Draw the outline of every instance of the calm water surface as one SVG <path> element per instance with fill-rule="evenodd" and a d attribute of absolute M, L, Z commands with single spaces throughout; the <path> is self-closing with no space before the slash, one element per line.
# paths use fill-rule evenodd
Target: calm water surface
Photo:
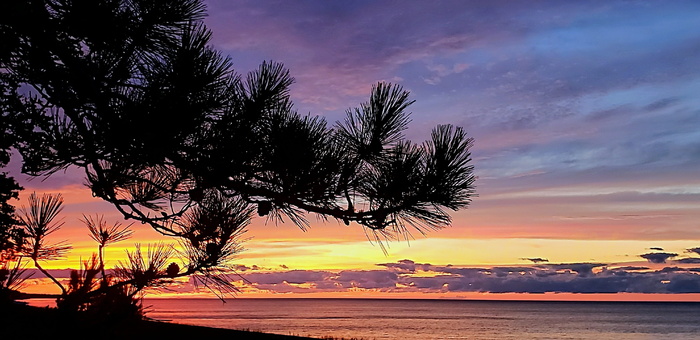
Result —
<path fill-rule="evenodd" d="M 568 302 L 514 302 L 492 301 L 338 299 L 239 299 L 229 299 L 227 303 L 211 299 L 147 299 L 144 304 L 149 310 L 148 316 L 155 319 L 179 323 L 212 327 L 249 330 L 316 337 L 330 336 L 347 338 L 416 340 L 421 339 L 683 339 L 700 339 L 700 303 Z"/>

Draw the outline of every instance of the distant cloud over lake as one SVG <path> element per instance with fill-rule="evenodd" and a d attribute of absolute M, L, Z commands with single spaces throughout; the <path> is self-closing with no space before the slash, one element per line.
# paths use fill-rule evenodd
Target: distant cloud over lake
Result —
<path fill-rule="evenodd" d="M 238 274 L 229 277 L 241 290 L 243 297 L 251 293 L 281 294 L 292 293 L 306 294 L 311 293 L 339 293 L 362 290 L 385 293 L 418 294 L 431 294 L 469 292 L 488 293 L 579 293 L 584 294 L 607 293 L 634 293 L 655 294 L 700 293 L 700 267 L 671 265 L 657 269 L 641 266 L 619 266 L 601 263 L 551 263 L 521 266 L 470 267 L 419 263 L 406 259 L 397 262 L 377 264 L 377 269 L 365 270 L 282 270 L 270 268 L 240 268 Z M 168 292 L 190 293 L 206 291 L 196 286 L 193 278 L 188 282 L 181 282 L 168 288 Z M 63 270 L 54 273 L 67 277 L 70 272 Z M 680 265 L 689 261 L 677 261 Z"/>

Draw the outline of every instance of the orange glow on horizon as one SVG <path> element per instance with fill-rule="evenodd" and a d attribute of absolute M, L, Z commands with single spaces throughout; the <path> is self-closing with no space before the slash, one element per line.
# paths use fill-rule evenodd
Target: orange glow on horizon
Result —
<path fill-rule="evenodd" d="M 451 300 L 498 301 L 516 301 L 589 302 L 690 302 L 695 303 L 700 302 L 700 294 L 696 293 L 690 294 L 655 294 L 633 293 L 613 293 L 609 294 L 599 293 L 586 294 L 578 293 L 546 293 L 542 294 L 522 293 L 480 293 L 476 292 L 462 293 L 390 293 L 365 290 L 351 290 L 343 292 L 320 292 L 299 294 L 295 293 L 284 293 L 246 292 L 224 297 L 225 301 L 234 302 L 239 299 L 368 299 Z M 146 301 L 150 299 L 220 299 L 213 294 L 204 292 L 188 294 L 162 292 L 156 294 L 152 293 L 145 296 Z M 42 298 L 25 300 L 32 305 L 55 305 L 53 299 Z"/>
<path fill-rule="evenodd" d="M 229 298 L 230 300 L 241 299 L 270 298 L 341 298 L 364 299 L 443 299 L 466 300 L 515 301 L 579 301 L 602 302 L 700 302 L 700 293 L 686 294 L 655 294 L 633 293 L 593 293 L 589 294 L 575 293 L 545 293 L 541 294 L 525 293 L 482 293 L 476 292 L 444 293 L 392 293 L 367 290 L 353 290 L 342 292 L 318 292 L 301 294 L 297 293 L 283 293 L 249 292 L 241 293 Z M 217 298 L 213 295 L 205 293 L 191 294 L 162 293 L 146 295 L 146 298 Z"/>

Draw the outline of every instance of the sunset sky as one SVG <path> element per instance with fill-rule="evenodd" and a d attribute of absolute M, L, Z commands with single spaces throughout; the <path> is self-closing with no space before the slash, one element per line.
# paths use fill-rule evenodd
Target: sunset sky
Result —
<path fill-rule="evenodd" d="M 317 222 L 306 233 L 291 224 L 269 225 L 263 217 L 255 220 L 247 233 L 246 250 L 238 256 L 239 272 L 249 281 L 242 294 L 290 293 L 315 295 L 380 294 L 467 296 L 476 292 L 504 293 L 543 292 L 582 293 L 700 293 L 700 248 L 700 216 L 700 1 L 252 1 L 209 0 L 206 23 L 213 32 L 213 45 L 231 58 L 236 71 L 245 75 L 266 59 L 284 63 L 296 79 L 291 96 L 299 113 L 324 116 L 330 124 L 343 119 L 346 110 L 367 100 L 372 85 L 382 80 L 402 85 L 415 101 L 407 137 L 420 143 L 437 123 L 462 126 L 475 140 L 473 155 L 478 195 L 468 209 L 453 213 L 453 226 L 414 239 L 386 243 L 388 253 L 369 241 L 360 226 Z M 53 235 L 55 240 L 69 240 L 75 247 L 67 260 L 46 264 L 53 269 L 75 267 L 96 249 L 79 220 L 82 214 L 103 214 L 112 222 L 122 221 L 112 207 L 92 197 L 79 170 L 70 170 L 43 181 L 20 175 L 17 159 L 8 167 L 25 188 L 20 206 L 31 192 L 62 192 L 66 201 L 63 230 Z M 133 243 L 149 244 L 163 238 L 145 226 L 136 226 L 135 238 L 110 246 L 108 255 L 114 264 Z M 696 294 L 676 294 L 672 299 L 700 300 Z M 175 290 L 192 289 L 185 283 Z"/>

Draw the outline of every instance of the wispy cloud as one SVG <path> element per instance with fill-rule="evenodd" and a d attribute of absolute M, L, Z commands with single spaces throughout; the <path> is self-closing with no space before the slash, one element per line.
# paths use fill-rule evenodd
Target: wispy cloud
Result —
<path fill-rule="evenodd" d="M 691 0 L 667 3 L 542 1 L 535 3 L 481 1 L 459 2 L 378 2 L 374 1 L 332 2 L 269 2 L 209 0 L 209 23 L 214 31 L 215 42 L 245 71 L 266 58 L 284 62 L 299 80 L 292 90 L 301 111 L 324 115 L 332 122 L 341 118 L 344 110 L 365 100 L 373 81 L 395 79 L 414 93 L 413 122 L 407 136 L 421 141 L 435 124 L 448 123 L 464 126 L 476 139 L 474 154 L 480 198 L 475 203 L 492 222 L 528 228 L 542 224 L 547 237 L 569 237 L 567 228 L 541 221 L 554 212 L 590 222 L 584 224 L 603 231 L 585 234 L 589 237 L 700 239 L 696 226 L 697 214 L 688 205 L 697 204 L 700 185 L 694 169 L 700 166 L 699 101 L 700 77 L 696 65 L 700 64 L 700 23 L 695 17 L 700 4 Z M 576 194 L 597 189 L 608 195 L 583 195 L 577 199 L 534 195 L 551 189 Z M 674 197 L 655 195 L 670 186 L 684 186 L 687 190 Z M 514 194 L 529 192 L 529 199 L 496 200 L 495 194 Z M 637 216 L 644 227 L 637 228 L 620 216 Z M 529 205 L 517 214 L 501 214 L 520 205 Z M 464 217 L 475 213 L 475 209 L 456 214 Z M 667 223 L 672 225 L 662 228 L 653 227 Z"/>
<path fill-rule="evenodd" d="M 613 269 L 583 265 L 565 270 L 538 259 L 557 261 L 570 257 L 572 247 L 559 247 L 557 251 L 509 253 L 489 242 L 471 243 L 476 239 L 547 239 L 573 243 L 577 240 L 614 240 L 689 241 L 700 240 L 698 225 L 700 198 L 700 110 L 700 22 L 697 18 L 700 2 L 568 1 L 297 1 L 207 0 L 209 16 L 205 21 L 213 31 L 214 44 L 231 57 L 235 68 L 242 73 L 255 69 L 263 59 L 283 62 L 297 80 L 291 92 L 299 112 L 325 116 L 331 123 L 343 118 L 344 111 L 366 100 L 373 82 L 384 80 L 400 83 L 413 93 L 412 122 L 406 136 L 422 142 L 436 124 L 448 123 L 462 126 L 476 139 L 473 154 L 479 196 L 467 210 L 455 212 L 453 228 L 429 235 L 471 244 L 481 263 L 516 261 L 524 254 L 531 269 L 515 274 L 492 268 L 440 271 L 430 265 L 398 260 L 376 268 L 369 267 L 382 252 L 353 244 L 321 246 L 341 239 L 366 241 L 359 228 L 315 228 L 306 235 L 293 228 L 271 228 L 256 219 L 249 234 L 258 237 L 239 258 L 248 264 L 238 268 L 239 273 L 261 281 L 259 288 L 296 290 L 347 289 L 350 283 L 399 289 L 465 290 L 480 284 L 484 291 L 523 290 L 526 284 L 542 283 L 545 290 L 593 291 L 594 284 L 607 287 L 623 275 L 638 283 L 649 277 L 650 292 L 676 286 L 660 282 L 664 275 L 692 275 L 696 272 L 655 273 L 651 270 Z M 119 217 L 109 205 L 89 196 L 81 172 L 71 168 L 47 181 L 20 179 L 27 190 L 63 192 L 67 199 L 65 235 L 84 235 L 84 227 L 75 221 L 83 213 L 104 213 Z M 260 275 L 269 267 L 309 268 L 323 260 L 323 264 L 360 263 L 367 272 L 345 273 L 319 271 L 300 284 L 305 273 L 288 271 L 292 281 L 280 280 L 283 274 Z M 458 264 L 477 260 L 458 250 L 441 247 L 401 250 L 402 254 L 449 253 Z M 694 257 L 667 257 L 653 253 L 645 259 L 630 251 L 629 258 L 691 265 L 699 261 Z M 601 262 L 620 255 L 612 251 L 590 261 Z M 395 272 L 396 277 L 378 277 L 374 270 Z M 19 175 L 20 163 L 13 161 L 8 170 Z M 259 240 L 289 239 L 293 241 L 275 244 Z M 591 258 L 580 255 L 570 261 L 580 263 Z M 470 287 L 465 277 L 479 277 Z M 700 254 L 699 248 L 691 248 L 688 255 Z M 313 235 L 314 244 L 302 242 Z"/>

